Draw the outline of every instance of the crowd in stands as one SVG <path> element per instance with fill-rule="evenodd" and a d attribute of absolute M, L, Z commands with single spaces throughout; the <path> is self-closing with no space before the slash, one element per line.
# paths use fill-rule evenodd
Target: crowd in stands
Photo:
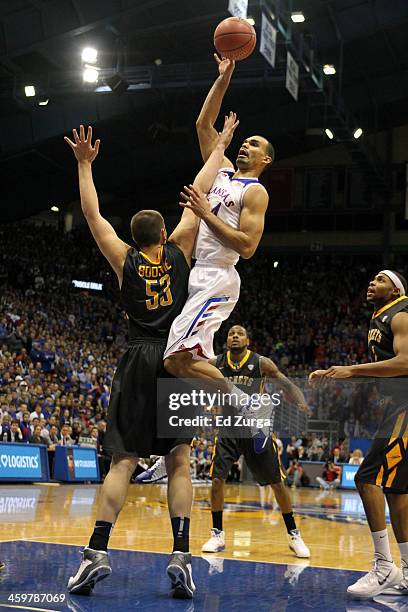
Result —
<path fill-rule="evenodd" d="M 78 228 L 67 234 L 53 227 L 33 225 L 28 222 L 0 227 L 0 440 L 45 443 L 52 453 L 57 444 L 76 444 L 81 438 L 94 439 L 105 471 L 110 458 L 104 455 L 103 443 L 110 386 L 118 360 L 126 344 L 126 320 L 120 304 L 116 278 L 99 252 L 87 228 Z M 370 310 L 364 299 L 367 282 L 382 264 L 375 257 L 357 264 L 351 257 L 312 255 L 282 259 L 276 269 L 270 264 L 274 258 L 265 251 L 260 251 L 253 259 L 238 264 L 242 282 L 241 299 L 231 317 L 216 338 L 216 350 L 223 350 L 227 327 L 236 322 L 245 325 L 252 340 L 252 348 L 274 360 L 283 372 L 303 385 L 314 419 L 335 419 L 340 422 L 339 434 L 348 438 L 371 434 L 371 426 L 367 414 L 375 422 L 377 394 L 371 386 L 336 385 L 330 390 L 310 390 L 304 382 L 309 371 L 334 364 L 349 364 L 367 360 L 366 339 Z M 298 461 L 304 456 L 324 461 L 330 458 L 323 439 L 319 446 L 315 439 L 310 446 L 300 445 L 292 453 Z M 212 449 L 207 445 L 193 449 L 198 477 L 207 477 Z M 73 278 L 103 284 L 103 291 L 80 290 L 73 287 Z"/>

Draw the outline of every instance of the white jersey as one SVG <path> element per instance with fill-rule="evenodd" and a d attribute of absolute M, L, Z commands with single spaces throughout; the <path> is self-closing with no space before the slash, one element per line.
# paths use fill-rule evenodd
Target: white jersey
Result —
<path fill-rule="evenodd" d="M 233 228 L 238 229 L 240 224 L 240 218 L 243 202 L 243 197 L 248 188 L 255 184 L 260 184 L 257 178 L 233 178 L 235 171 L 231 168 L 224 168 L 219 171 L 212 187 L 208 195 L 208 199 L 211 205 L 212 212 L 218 216 L 222 221 Z M 239 258 L 239 254 L 234 250 L 223 245 L 208 226 L 201 220 L 198 232 L 193 256 L 199 261 L 224 266 L 235 265 Z"/>

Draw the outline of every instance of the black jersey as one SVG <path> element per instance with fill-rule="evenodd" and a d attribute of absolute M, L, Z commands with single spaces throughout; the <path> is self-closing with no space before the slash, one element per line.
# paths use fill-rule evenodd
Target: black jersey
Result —
<path fill-rule="evenodd" d="M 408 312 L 408 297 L 403 296 L 376 311 L 371 319 L 368 337 L 368 344 L 370 356 L 373 361 L 381 361 L 390 359 L 396 356 L 393 347 L 393 333 L 391 327 L 391 323 L 394 316 L 400 312 Z M 398 402 L 407 399 L 407 377 L 404 376 L 391 378 L 382 377 L 377 379 L 377 388 L 380 393 L 386 395 L 391 396 Z"/>
<path fill-rule="evenodd" d="M 230 351 L 227 351 L 216 357 L 216 366 L 221 372 L 226 379 L 230 381 L 239 388 L 249 394 L 262 393 L 263 389 L 263 380 L 260 367 L 261 355 L 248 350 L 240 363 L 234 363 L 231 359 Z"/>
<path fill-rule="evenodd" d="M 181 250 L 175 244 L 167 243 L 160 249 L 160 256 L 158 262 L 153 262 L 141 251 L 135 248 L 129 249 L 124 265 L 121 298 L 129 320 L 129 339 L 142 338 L 167 338 L 172 322 L 181 311 L 186 301 L 188 293 L 188 281 L 190 270 L 185 257 Z"/>
<path fill-rule="evenodd" d="M 394 316 L 400 312 L 408 312 L 408 297 L 403 296 L 381 308 L 373 314 L 368 335 L 368 345 L 371 361 L 381 361 L 390 359 L 395 357 L 393 346 L 393 333 L 391 327 L 391 323 Z"/>

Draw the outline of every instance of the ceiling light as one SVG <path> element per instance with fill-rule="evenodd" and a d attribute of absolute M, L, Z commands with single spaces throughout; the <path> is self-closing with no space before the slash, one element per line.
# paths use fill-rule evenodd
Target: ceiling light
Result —
<path fill-rule="evenodd" d="M 45 98 L 43 99 L 38 102 L 39 106 L 44 106 L 48 105 L 49 101 L 49 98 Z"/>
<path fill-rule="evenodd" d="M 361 128 L 357 128 L 354 132 L 354 134 L 353 135 L 355 139 L 357 139 L 361 137 L 363 133 L 363 130 Z"/>
<path fill-rule="evenodd" d="M 332 64 L 325 64 L 323 67 L 323 71 L 325 75 L 332 75 L 336 74 L 336 70 L 334 65 Z"/>
<path fill-rule="evenodd" d="M 325 133 L 330 140 L 334 139 L 334 133 L 328 128 L 326 128 L 325 131 Z"/>
<path fill-rule="evenodd" d="M 291 17 L 292 21 L 295 23 L 302 23 L 305 21 L 305 17 L 303 13 L 304 12 L 298 11 L 300 12 L 292 12 Z"/>
<path fill-rule="evenodd" d="M 158 58 L 154 60 L 155 65 L 158 66 L 162 65 L 162 59 L 160 58 Z"/>
<path fill-rule="evenodd" d="M 96 83 L 98 80 L 98 76 L 99 76 L 97 68 L 89 66 L 86 66 L 83 72 L 83 81 L 87 83 Z"/>
<path fill-rule="evenodd" d="M 250 17 L 246 18 L 246 21 L 252 26 L 256 25 L 255 24 L 255 19 L 253 17 Z"/>
<path fill-rule="evenodd" d="M 55 205 L 54 204 L 51 208 L 51 211 L 54 212 L 59 212 L 59 207 Z"/>
<path fill-rule="evenodd" d="M 279 261 L 274 261 L 273 266 L 275 268 L 277 268 L 279 264 Z"/>
<path fill-rule="evenodd" d="M 96 63 L 97 59 L 98 53 L 97 49 L 91 47 L 87 47 L 82 50 L 82 55 L 81 55 L 83 63 L 88 63 L 92 64 Z"/>
<path fill-rule="evenodd" d="M 33 97 L 36 95 L 35 88 L 33 85 L 28 85 L 23 89 L 25 89 L 25 93 L 26 97 Z"/>

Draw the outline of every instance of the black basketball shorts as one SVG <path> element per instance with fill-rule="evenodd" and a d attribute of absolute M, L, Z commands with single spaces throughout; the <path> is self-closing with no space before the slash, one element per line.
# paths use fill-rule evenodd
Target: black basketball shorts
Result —
<path fill-rule="evenodd" d="M 391 435 L 386 437 L 380 434 L 383 428 L 380 428 L 369 451 L 356 474 L 354 481 L 371 484 L 383 487 L 384 492 L 404 494 L 408 494 L 408 410 L 404 410 L 387 417 L 388 420 L 392 419 Z"/>
<path fill-rule="evenodd" d="M 271 436 L 269 438 L 262 453 L 255 452 L 254 441 L 252 438 L 244 439 L 220 438 L 216 437 L 215 445 L 210 472 L 211 477 L 225 480 L 234 462 L 238 460 L 242 453 L 248 466 L 257 482 L 262 486 L 269 484 L 276 484 L 285 480 L 286 474 L 284 469 L 281 463 L 276 442 Z"/>

